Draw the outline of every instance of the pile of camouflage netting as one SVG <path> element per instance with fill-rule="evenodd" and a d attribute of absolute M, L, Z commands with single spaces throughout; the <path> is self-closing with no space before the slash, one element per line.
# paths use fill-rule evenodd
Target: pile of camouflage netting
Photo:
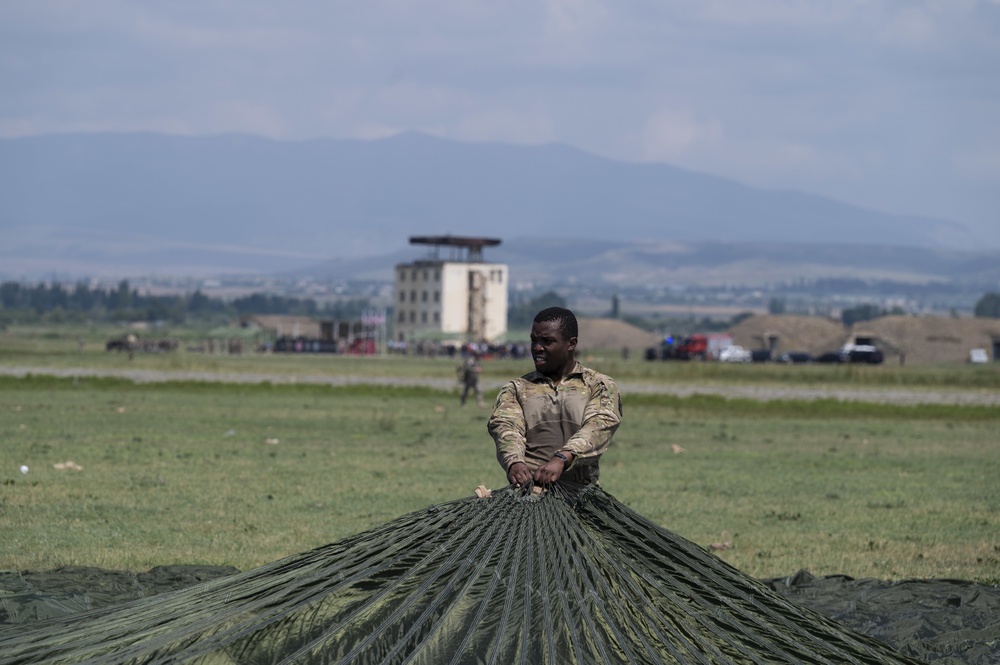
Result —
<path fill-rule="evenodd" d="M 502 490 L 487 498 L 470 498 L 430 507 L 351 538 L 244 573 L 195 568 L 195 585 L 100 608 L 103 599 L 78 592 L 47 599 L 28 576 L 3 575 L 0 663 L 54 662 L 133 663 L 712 663 L 914 663 L 919 661 L 786 599 L 783 593 L 797 585 L 796 580 L 761 582 L 748 578 L 701 548 L 649 522 L 597 488 L 572 498 L 557 489 L 542 497 Z M 145 593 L 139 578 L 121 589 L 124 595 Z M 156 570 L 176 587 L 194 581 L 173 579 L 169 568 Z M 63 615 L 35 621 L 41 615 Z"/>

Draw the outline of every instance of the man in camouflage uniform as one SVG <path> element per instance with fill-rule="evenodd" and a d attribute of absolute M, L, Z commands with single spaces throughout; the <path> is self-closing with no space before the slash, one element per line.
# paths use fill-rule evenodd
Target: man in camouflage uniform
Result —
<path fill-rule="evenodd" d="M 577 343 L 578 327 L 576 317 L 567 309 L 553 306 L 536 314 L 531 331 L 531 350 L 535 371 L 507 383 L 499 393 L 487 427 L 496 444 L 498 460 L 512 484 L 519 487 L 529 482 L 545 485 L 559 481 L 571 486 L 584 486 L 599 480 L 599 458 L 607 449 L 620 423 L 622 411 L 619 391 L 613 379 L 581 365 L 574 356 Z"/>
<path fill-rule="evenodd" d="M 463 385 L 463 389 L 460 398 L 460 404 L 464 406 L 468 395 L 471 391 L 475 396 L 477 404 L 480 408 L 484 407 L 482 392 L 479 386 L 479 375 L 481 371 L 481 367 L 478 360 L 478 352 L 472 348 L 468 349 L 466 358 L 458 368 L 459 379 Z"/>

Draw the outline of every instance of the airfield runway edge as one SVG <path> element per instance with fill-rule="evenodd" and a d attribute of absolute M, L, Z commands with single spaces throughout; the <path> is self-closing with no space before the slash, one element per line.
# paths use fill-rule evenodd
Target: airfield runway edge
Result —
<path fill-rule="evenodd" d="M 808 401 L 830 399 L 847 402 L 861 402 L 908 405 L 931 404 L 979 406 L 1000 406 L 1000 391 L 969 389 L 930 388 L 924 389 L 884 388 L 874 389 L 845 387 L 829 388 L 797 386 L 751 385 L 730 386 L 708 384 L 686 385 L 618 381 L 622 393 L 662 394 L 683 397 L 700 394 L 721 396 L 730 399 Z M 117 378 L 142 383 L 158 383 L 174 381 L 194 381 L 212 383 L 351 385 L 420 386 L 443 390 L 457 389 L 456 380 L 441 378 L 385 377 L 349 375 L 301 375 L 188 371 L 134 370 L 0 366 L 0 375 L 19 377 L 35 375 L 69 378 Z M 483 380 L 480 385 L 487 393 L 499 389 L 502 383 Z"/>

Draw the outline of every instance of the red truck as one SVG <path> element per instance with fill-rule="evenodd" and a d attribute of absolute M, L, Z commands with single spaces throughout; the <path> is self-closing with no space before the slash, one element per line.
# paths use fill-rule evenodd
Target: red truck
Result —
<path fill-rule="evenodd" d="M 701 360 L 717 360 L 722 350 L 732 345 L 733 341 L 729 334 L 721 333 L 713 333 L 703 334 L 697 333 L 684 338 L 674 349 L 674 357 L 686 360 L 690 359 Z"/>

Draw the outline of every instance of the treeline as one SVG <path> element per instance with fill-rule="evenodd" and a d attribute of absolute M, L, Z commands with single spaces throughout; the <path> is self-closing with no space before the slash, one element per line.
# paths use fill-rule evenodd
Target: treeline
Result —
<path fill-rule="evenodd" d="M 883 308 L 873 304 L 862 304 L 855 307 L 844 309 L 840 317 L 846 327 L 858 322 L 873 320 L 885 316 L 907 313 L 898 307 L 890 309 Z M 978 318 L 1000 318 L 1000 293 L 990 292 L 983 295 L 974 306 L 974 316 Z"/>
<path fill-rule="evenodd" d="M 988 292 L 982 296 L 976 304 L 974 310 L 975 317 L 990 318 L 1000 318 L 1000 292 Z"/>
<path fill-rule="evenodd" d="M 365 298 L 321 304 L 312 299 L 257 293 L 229 300 L 207 296 L 199 290 L 184 295 L 160 295 L 142 294 L 124 279 L 116 287 L 94 288 L 82 282 L 69 287 L 57 283 L 28 285 L 17 282 L 0 282 L 0 322 L 32 322 L 121 321 L 164 321 L 172 323 L 255 314 L 271 314 L 317 316 L 341 319 L 359 318 L 364 310 L 371 306 Z"/>
<path fill-rule="evenodd" d="M 958 282 L 935 281 L 924 283 L 913 283 L 887 279 L 864 279 L 840 277 L 808 279 L 803 278 L 781 284 L 782 290 L 803 291 L 814 295 L 892 293 L 905 297 L 920 298 L 941 294 L 965 294 L 975 287 Z"/>
<path fill-rule="evenodd" d="M 551 307 L 567 307 L 566 299 L 552 291 L 548 291 L 540 295 L 530 298 L 512 296 L 512 301 L 508 309 L 508 327 L 514 329 L 531 327 L 535 314 L 544 309 Z"/>

